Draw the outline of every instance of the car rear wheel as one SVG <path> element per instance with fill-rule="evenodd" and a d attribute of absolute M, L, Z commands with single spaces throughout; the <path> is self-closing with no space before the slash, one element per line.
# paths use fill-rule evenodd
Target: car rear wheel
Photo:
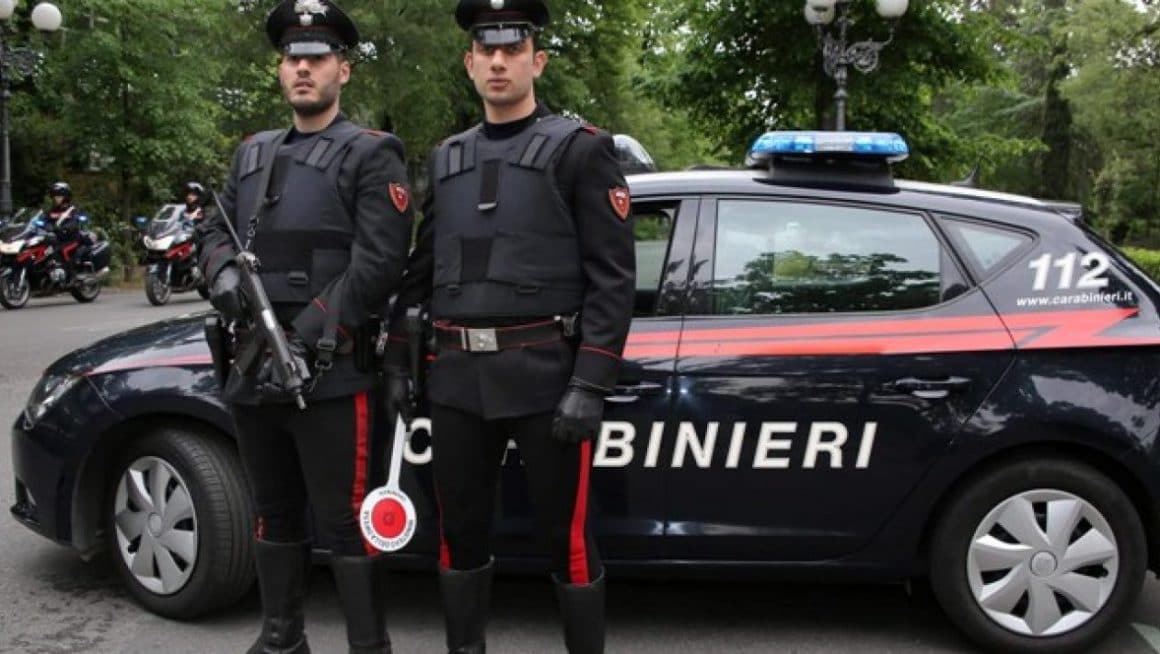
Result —
<path fill-rule="evenodd" d="M 989 651 L 1052 653 L 1086 650 L 1127 614 L 1140 590 L 1146 569 L 1146 542 L 1141 522 L 1133 504 L 1120 488 L 1102 473 L 1079 463 L 1058 459 L 1041 460 L 1025 459 L 996 467 L 957 491 L 932 536 L 930 572 L 933 591 L 952 622 Z"/>
<path fill-rule="evenodd" d="M 238 455 L 230 445 L 213 435 L 182 428 L 163 428 L 133 442 L 123 453 L 114 469 L 106 501 L 108 545 L 116 568 L 136 599 L 151 611 L 167 617 L 185 619 L 231 605 L 252 586 L 254 578 L 252 543 L 253 518 Z"/>

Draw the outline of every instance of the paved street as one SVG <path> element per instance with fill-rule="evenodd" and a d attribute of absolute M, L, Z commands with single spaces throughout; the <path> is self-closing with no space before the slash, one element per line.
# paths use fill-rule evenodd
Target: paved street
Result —
<path fill-rule="evenodd" d="M 166 308 L 149 307 L 141 290 L 107 291 L 96 303 L 82 307 L 67 297 L 32 301 L 25 310 L 0 314 L 0 558 L 0 653 L 231 653 L 245 651 L 256 632 L 260 613 L 256 593 L 251 593 L 241 604 L 196 622 L 180 623 L 159 618 L 140 609 L 122 588 L 107 557 L 83 564 L 70 550 L 51 543 L 21 527 L 7 514 L 13 498 L 8 427 L 21 409 L 32 384 L 46 365 L 68 350 L 128 327 L 208 307 L 194 293 L 179 295 Z M 757 583 L 687 583 L 617 580 L 611 586 L 609 651 L 638 653 L 877 652 L 972 652 L 970 645 L 949 624 L 925 592 L 910 597 L 901 586 L 800 585 Z M 531 578 L 501 578 L 495 590 L 489 649 L 498 653 L 539 653 L 561 651 L 551 588 L 543 580 Z M 441 652 L 442 633 L 435 579 L 427 573 L 397 574 L 390 611 L 396 653 Z M 345 652 L 336 595 L 327 570 L 317 567 L 312 578 L 307 615 L 309 634 L 316 653 Z M 1096 652 L 1138 654 L 1160 651 L 1160 620 L 1160 582 L 1150 579 L 1134 614 L 1136 625 L 1123 627 Z"/>

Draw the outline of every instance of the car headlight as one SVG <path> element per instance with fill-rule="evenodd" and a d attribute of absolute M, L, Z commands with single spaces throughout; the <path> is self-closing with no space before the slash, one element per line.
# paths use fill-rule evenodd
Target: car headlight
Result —
<path fill-rule="evenodd" d="M 16 240 L 6 243 L 0 243 L 0 254 L 18 254 L 23 249 L 25 241 L 23 240 Z"/>
<path fill-rule="evenodd" d="M 46 375 L 38 381 L 31 394 L 25 408 L 25 419 L 30 424 L 35 424 L 83 378 L 79 375 Z"/>

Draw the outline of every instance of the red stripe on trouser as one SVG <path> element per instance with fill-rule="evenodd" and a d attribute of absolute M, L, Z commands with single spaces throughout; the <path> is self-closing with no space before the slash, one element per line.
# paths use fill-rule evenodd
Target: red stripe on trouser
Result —
<path fill-rule="evenodd" d="M 264 519 L 259 515 L 256 522 L 255 531 L 255 536 L 257 540 L 262 540 L 264 535 L 265 530 Z"/>
<path fill-rule="evenodd" d="M 362 503 L 366 495 L 368 450 L 368 417 L 367 392 L 362 392 L 354 395 L 355 421 L 355 443 L 354 462 L 355 466 L 353 478 L 352 499 L 353 512 L 356 524 L 359 520 Z M 377 552 L 373 545 L 363 537 L 364 547 L 368 556 Z"/>
<path fill-rule="evenodd" d="M 438 491 L 438 485 L 436 484 L 435 496 L 438 514 L 439 534 L 440 543 L 439 550 L 439 563 L 442 569 L 451 569 L 451 562 L 449 549 L 447 544 L 443 527 L 443 513 L 440 499 Z"/>
<path fill-rule="evenodd" d="M 591 441 L 585 441 L 580 445 L 579 470 L 575 502 L 570 532 L 569 561 L 569 572 L 572 584 L 586 584 L 590 583 L 586 537 L 586 528 L 591 450 Z"/>

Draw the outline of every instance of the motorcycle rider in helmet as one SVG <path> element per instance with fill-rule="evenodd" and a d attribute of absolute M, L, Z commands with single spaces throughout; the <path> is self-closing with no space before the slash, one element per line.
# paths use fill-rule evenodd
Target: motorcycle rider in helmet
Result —
<path fill-rule="evenodd" d="M 183 219 L 196 225 L 204 218 L 203 204 L 205 199 L 205 190 L 202 184 L 195 181 L 190 181 L 183 186 L 185 207 L 182 217 Z"/>
<path fill-rule="evenodd" d="M 45 214 L 57 244 L 53 255 L 60 273 L 53 272 L 53 280 L 59 283 L 63 282 L 68 270 L 74 276 L 77 270 L 76 263 L 87 260 L 92 244 L 88 236 L 81 228 L 89 219 L 72 201 L 72 193 L 70 185 L 62 180 L 49 185 L 49 194 L 53 204 Z M 79 244 L 71 256 L 66 257 L 64 253 L 68 245 L 73 243 Z"/>

